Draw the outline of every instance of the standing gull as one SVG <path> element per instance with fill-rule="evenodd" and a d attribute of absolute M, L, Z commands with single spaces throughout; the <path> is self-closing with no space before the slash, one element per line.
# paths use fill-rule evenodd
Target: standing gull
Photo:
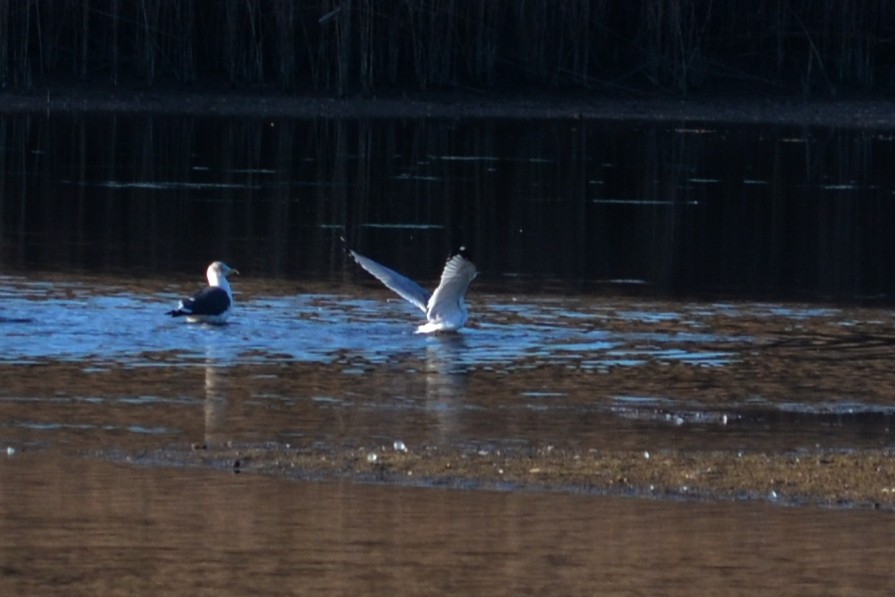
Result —
<path fill-rule="evenodd" d="M 360 266 L 379 280 L 387 287 L 424 312 L 427 318 L 427 323 L 418 326 L 417 333 L 427 333 L 459 330 L 467 323 L 468 314 L 464 299 L 468 286 L 478 273 L 464 247 L 460 247 L 457 253 L 450 257 L 446 263 L 438 286 L 431 295 L 415 282 L 380 264 L 348 248 L 349 253 Z"/>
<path fill-rule="evenodd" d="M 209 285 L 198 292 L 191 297 L 181 300 L 177 309 L 169 311 L 167 314 L 173 317 L 186 316 L 187 321 L 193 323 L 203 323 L 222 324 L 226 322 L 233 304 L 233 296 L 227 277 L 231 274 L 239 274 L 238 270 L 230 268 L 227 264 L 216 260 L 207 269 L 206 275 Z"/>

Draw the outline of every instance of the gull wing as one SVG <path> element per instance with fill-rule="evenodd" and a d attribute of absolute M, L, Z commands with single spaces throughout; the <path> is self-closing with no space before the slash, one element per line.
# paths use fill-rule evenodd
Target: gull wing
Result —
<path fill-rule="evenodd" d="M 440 283 L 428 301 L 426 311 L 428 321 L 439 319 L 442 314 L 461 309 L 461 304 L 469 285 L 478 273 L 474 264 L 463 253 L 458 253 L 447 261 L 441 276 Z"/>
<path fill-rule="evenodd" d="M 413 281 L 382 265 L 349 249 L 349 253 L 362 268 L 378 279 L 387 287 L 424 312 L 427 312 L 427 305 L 430 301 L 430 296 L 428 292 Z"/>
<path fill-rule="evenodd" d="M 230 307 L 230 297 L 225 289 L 215 286 L 209 286 L 204 288 L 189 298 L 180 301 L 180 305 L 172 311 L 168 311 L 168 315 L 175 317 L 179 317 L 183 315 L 196 315 L 204 317 L 217 317 L 224 314 Z"/>
<path fill-rule="evenodd" d="M 194 315 L 209 315 L 216 316 L 221 314 L 227 310 L 230 306 L 230 299 L 226 291 L 220 287 L 210 286 L 199 291 L 190 298 L 181 301 L 181 310 L 187 314 Z"/>

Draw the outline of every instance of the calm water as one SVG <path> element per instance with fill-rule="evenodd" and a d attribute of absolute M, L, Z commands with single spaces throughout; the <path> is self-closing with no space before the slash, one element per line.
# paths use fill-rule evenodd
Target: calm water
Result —
<path fill-rule="evenodd" d="M 298 280 L 341 278 L 346 270 L 337 236 L 344 232 L 357 247 L 417 278 L 432 278 L 451 249 L 467 244 L 484 274 L 480 284 L 553 283 L 602 287 L 623 280 L 639 282 L 638 290 L 662 294 L 722 294 L 763 298 L 848 299 L 891 296 L 895 290 L 894 190 L 895 132 L 887 131 L 649 124 L 578 121 L 521 122 L 505 121 L 283 120 L 91 115 L 0 117 L 0 246 L 4 269 L 33 269 L 177 273 L 200 272 L 215 257 L 235 262 L 245 273 Z"/>
<path fill-rule="evenodd" d="M 252 594 L 505 594 L 524 595 L 665 594 L 869 595 L 890 592 L 893 519 L 873 512 L 849 512 L 738 503 L 686 503 L 544 494 L 452 491 L 326 483 L 298 483 L 255 476 L 110 465 L 76 458 L 0 457 L 0 478 L 17 482 L 0 490 L 0 586 L 6 594 Z"/>
<path fill-rule="evenodd" d="M 199 442 L 341 447 L 403 441 L 409 446 L 557 446 L 577 449 L 784 450 L 889 448 L 891 441 L 895 314 L 888 307 L 894 286 L 892 133 L 569 122 L 527 123 L 448 121 L 267 121 L 94 115 L 0 117 L 0 447 L 11 455 L 0 457 L 0 588 L 27 593 L 43 588 L 81 592 L 236 592 L 263 587 L 271 592 L 483 592 L 545 593 L 737 591 L 865 593 L 889 587 L 889 513 L 828 511 L 741 503 L 713 504 L 325 484 L 95 462 L 71 456 L 93 448 L 123 454 Z M 456 337 L 423 337 L 413 333 L 420 315 L 348 264 L 337 237 L 343 232 L 364 253 L 431 285 L 452 246 L 469 245 L 482 273 L 470 290 L 471 325 Z M 238 309 L 227 327 L 190 326 L 163 316 L 179 297 L 196 290 L 211 259 L 224 259 L 244 273 L 233 281 Z"/>

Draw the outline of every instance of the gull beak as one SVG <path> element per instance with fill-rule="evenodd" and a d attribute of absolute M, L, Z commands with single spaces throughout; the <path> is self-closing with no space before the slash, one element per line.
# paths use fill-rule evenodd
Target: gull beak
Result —
<path fill-rule="evenodd" d="M 240 274 L 239 270 L 233 268 L 232 267 L 228 273 L 228 275 L 229 275 L 233 274 L 238 275 Z"/>

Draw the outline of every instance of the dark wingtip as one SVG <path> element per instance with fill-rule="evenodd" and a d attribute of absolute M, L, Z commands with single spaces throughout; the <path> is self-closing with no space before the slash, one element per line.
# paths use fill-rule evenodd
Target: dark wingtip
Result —
<path fill-rule="evenodd" d="M 345 238 L 344 234 L 339 234 L 339 238 L 342 244 L 342 247 L 346 254 L 351 255 L 353 252 L 346 238 Z"/>
<path fill-rule="evenodd" d="M 358 261 L 358 255 L 350 246 L 348 242 L 345 238 L 344 235 L 340 235 L 340 238 L 345 254 L 356 262 Z"/>
<path fill-rule="evenodd" d="M 461 245 L 451 254 L 449 258 L 452 258 L 458 255 L 469 261 L 472 261 L 472 256 L 470 252 L 465 245 Z"/>
<path fill-rule="evenodd" d="M 183 311 L 177 310 L 171 310 L 166 313 L 166 315 L 168 315 L 172 317 L 178 317 L 184 315 Z"/>

